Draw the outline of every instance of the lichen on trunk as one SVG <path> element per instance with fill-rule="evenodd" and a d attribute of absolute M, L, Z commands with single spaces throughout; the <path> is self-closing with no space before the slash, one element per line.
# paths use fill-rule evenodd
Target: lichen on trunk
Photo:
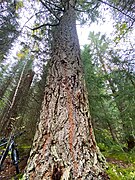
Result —
<path fill-rule="evenodd" d="M 104 171 L 102 168 L 104 159 L 99 152 L 98 148 L 97 148 L 90 120 L 88 105 L 87 95 L 84 82 L 80 54 L 80 50 L 76 28 L 76 15 L 72 5 L 64 14 L 59 24 L 53 31 L 53 38 L 51 59 L 49 63 L 49 69 L 43 104 L 39 123 L 34 140 L 25 175 L 26 179 L 35 180 L 49 180 L 88 179 L 105 179 Z"/>

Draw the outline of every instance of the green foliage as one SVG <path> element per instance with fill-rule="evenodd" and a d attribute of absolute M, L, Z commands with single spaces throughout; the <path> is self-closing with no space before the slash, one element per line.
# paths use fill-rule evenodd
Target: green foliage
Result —
<path fill-rule="evenodd" d="M 112 147 L 110 151 L 107 150 L 105 154 L 104 152 L 105 157 L 111 160 L 108 164 L 108 168 L 109 167 L 107 171 L 108 175 L 109 175 L 111 180 L 115 179 L 122 180 L 134 180 L 135 176 L 134 166 L 135 164 L 135 154 L 134 152 L 130 153 L 126 153 L 120 150 L 117 145 L 116 145 Z"/>
<path fill-rule="evenodd" d="M 99 16 L 99 11 L 98 9 L 100 5 L 100 2 L 96 1 L 94 1 L 88 2 L 83 0 L 79 0 L 76 5 L 77 16 L 78 14 L 77 18 L 80 22 L 81 25 L 85 24 L 86 22 L 89 23 L 97 21 Z"/>
<path fill-rule="evenodd" d="M 131 29 L 131 28 L 133 24 L 135 19 L 134 8 L 134 1 L 132 0 L 125 1 L 125 0 L 124 1 L 118 0 L 108 0 L 105 2 L 109 5 L 107 6 L 113 7 L 111 8 L 113 16 L 117 23 L 122 23 L 120 24 L 126 23 L 129 28 Z"/>
<path fill-rule="evenodd" d="M 117 37 L 114 38 L 114 42 L 119 43 L 122 38 L 127 34 L 129 30 L 126 22 L 122 22 L 124 23 L 117 23 L 116 25 L 116 29 L 115 36 Z"/>
<path fill-rule="evenodd" d="M 123 151 L 122 147 L 124 146 L 116 143 L 117 142 L 112 141 L 112 138 L 107 130 L 98 131 L 98 133 L 96 129 L 95 134 L 96 132 L 97 136 L 101 136 L 101 137 L 97 139 L 98 145 L 98 146 L 103 154 L 107 160 L 108 161 L 107 165 L 108 167 L 106 171 L 110 178 L 110 180 L 116 180 L 114 179 L 123 180 L 134 180 L 135 176 L 134 165 L 135 167 L 135 152 L 133 149 L 132 151 L 127 153 Z"/>
<path fill-rule="evenodd" d="M 133 134 L 134 134 L 134 130 L 135 124 L 133 120 L 135 116 L 135 99 L 134 78 L 131 70 L 129 74 L 130 64 L 127 64 L 127 60 L 123 60 L 123 56 L 120 55 L 111 48 L 110 47 L 110 40 L 105 37 L 106 36 L 99 33 L 95 34 L 92 31 L 89 36 L 90 44 L 85 46 L 82 52 L 82 56 L 84 67 L 84 71 L 86 83 L 88 91 L 89 105 L 93 123 L 95 127 L 96 137 L 97 141 L 101 143 L 100 145 L 102 149 L 106 149 L 102 143 L 108 144 L 100 139 L 103 138 L 102 134 L 103 132 L 98 133 L 98 129 L 102 128 L 110 131 L 110 136 L 112 136 L 113 141 L 119 142 L 124 142 L 127 147 L 126 141 L 128 141 L 128 137 Z M 125 28 L 125 24 L 122 28 L 123 29 Z M 106 138 L 108 136 L 104 134 Z"/>
<path fill-rule="evenodd" d="M 19 34 L 18 29 L 17 31 L 18 27 L 17 17 L 15 13 L 15 7 L 13 2 L 11 1 L 6 3 L 6 0 L 0 3 L 1 7 L 0 18 L 1 19 L 0 24 L 0 62 L 4 60 L 9 51 L 9 50 L 13 44 L 14 40 L 15 41 Z"/>
<path fill-rule="evenodd" d="M 17 1 L 16 4 L 16 11 L 17 11 L 22 8 L 24 7 L 23 1 L 21 0 L 22 1 Z"/>
<path fill-rule="evenodd" d="M 119 165 L 109 164 L 109 167 L 107 171 L 108 176 L 109 174 L 110 180 L 116 180 L 114 179 L 121 180 L 134 180 L 135 176 L 135 174 L 134 167 L 132 166 L 130 166 L 126 168 L 122 167 L 119 167 Z"/>
<path fill-rule="evenodd" d="M 110 149 L 110 146 L 111 148 L 114 144 L 114 142 L 111 136 L 111 135 L 108 130 L 104 129 L 99 129 L 101 130 L 95 129 L 96 140 L 97 140 L 99 148 L 102 150 L 100 151 L 105 151 L 105 150 Z"/>

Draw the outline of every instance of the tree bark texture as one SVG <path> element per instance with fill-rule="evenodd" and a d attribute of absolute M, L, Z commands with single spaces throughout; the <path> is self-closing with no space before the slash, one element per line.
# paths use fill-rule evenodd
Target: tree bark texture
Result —
<path fill-rule="evenodd" d="M 82 67 L 80 56 L 80 49 L 76 29 L 76 15 L 74 10 L 71 6 L 64 14 L 59 24 L 53 31 L 52 57 L 49 63 L 50 64 L 48 72 L 47 83 L 45 89 L 45 93 L 39 125 L 38 125 L 34 139 L 33 145 L 27 167 L 24 175 L 25 179 L 36 180 L 62 180 L 75 179 L 80 180 L 89 179 L 105 179 L 105 175 L 103 170 L 104 160 L 97 147 L 93 133 L 88 110 L 88 104 L 84 82 L 83 78 Z"/>

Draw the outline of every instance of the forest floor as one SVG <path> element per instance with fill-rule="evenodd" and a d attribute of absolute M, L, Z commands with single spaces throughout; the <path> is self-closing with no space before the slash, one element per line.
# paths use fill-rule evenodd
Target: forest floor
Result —
<path fill-rule="evenodd" d="M 131 162 L 130 159 L 128 162 L 125 158 L 124 161 L 122 158 L 122 160 L 118 158 L 114 157 L 106 157 L 106 160 L 108 164 L 107 174 L 109 175 L 110 179 L 111 180 L 135 180 L 135 162 Z"/>
<path fill-rule="evenodd" d="M 124 161 L 113 158 L 108 158 L 110 157 L 106 158 L 106 160 L 109 164 L 113 164 L 119 166 L 117 167 L 128 168 L 133 166 L 133 164 L 132 163 L 124 162 Z"/>
<path fill-rule="evenodd" d="M 125 173 L 128 172 L 129 169 L 133 169 L 134 172 L 135 168 L 134 164 L 126 162 L 122 160 L 115 159 L 114 157 L 109 157 L 107 158 L 106 159 L 108 163 L 110 169 L 111 167 L 111 170 L 109 170 L 110 179 L 113 180 L 115 180 L 117 177 L 117 180 L 127 180 L 126 177 L 123 176 L 121 171 L 125 170 L 124 171 Z M 12 164 L 11 159 L 7 158 L 0 173 L 0 180 L 9 180 L 13 179 L 15 180 L 19 180 L 19 178 L 23 173 L 26 166 L 27 160 L 28 157 L 26 156 L 22 158 L 21 159 L 19 164 L 20 174 L 19 176 L 16 176 L 16 172 L 15 168 Z M 128 179 L 130 180 L 134 180 L 134 176 L 132 179 Z M 119 168 L 119 172 L 118 170 Z"/>

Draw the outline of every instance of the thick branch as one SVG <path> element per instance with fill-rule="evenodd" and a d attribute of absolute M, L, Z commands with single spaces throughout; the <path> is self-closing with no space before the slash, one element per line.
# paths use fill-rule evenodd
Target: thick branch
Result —
<path fill-rule="evenodd" d="M 55 4 L 48 1 L 45 1 L 48 3 L 54 6 L 56 9 L 57 10 L 63 11 L 62 7 L 59 6 Z"/>
<path fill-rule="evenodd" d="M 33 28 L 31 28 L 27 26 L 25 26 L 31 30 L 33 30 L 33 31 L 41 28 L 45 26 L 56 26 L 60 24 L 58 23 L 54 24 L 46 23 L 47 24 L 43 24 L 37 27 Z"/>
<path fill-rule="evenodd" d="M 40 11 L 36 13 L 31 16 L 24 24 L 21 29 L 21 30 L 25 27 L 28 27 L 30 29 L 28 26 L 26 26 L 26 25 L 33 17 L 37 15 L 45 12 L 46 11 Z"/>
<path fill-rule="evenodd" d="M 48 8 L 48 11 L 54 15 L 56 19 L 58 19 L 59 21 L 59 19 L 52 9 L 46 5 L 46 3 L 41 0 L 39 0 L 42 4 L 42 5 L 46 7 L 47 10 Z"/>

